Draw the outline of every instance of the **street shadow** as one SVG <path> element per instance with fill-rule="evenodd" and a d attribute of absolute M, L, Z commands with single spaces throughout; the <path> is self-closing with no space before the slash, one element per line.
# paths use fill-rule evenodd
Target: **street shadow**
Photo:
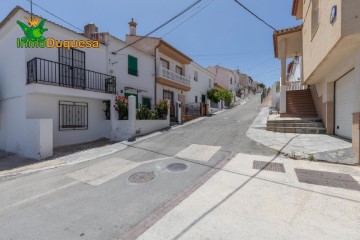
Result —
<path fill-rule="evenodd" d="M 106 138 L 101 138 L 99 139 L 88 143 L 68 145 L 59 147 L 55 147 L 53 151 L 53 156 L 51 157 L 40 160 L 33 159 L 17 155 L 17 154 L 1 151 L 0 152 L 0 171 L 5 171 L 14 169 L 42 162 L 53 160 L 60 157 L 64 157 L 68 155 L 73 154 L 91 149 L 105 146 L 117 143 Z"/>
<path fill-rule="evenodd" d="M 229 194 L 222 200 L 214 206 L 204 213 L 190 224 L 188 226 L 172 239 L 173 240 L 177 240 L 187 232 L 194 226 L 198 223 L 205 217 L 216 209 L 230 198 L 256 177 L 274 161 L 281 155 L 281 151 L 287 146 L 289 145 L 291 141 L 298 137 L 299 136 L 295 136 L 289 140 L 282 148 L 267 164 L 263 166 L 263 168 L 258 171 L 253 175 L 249 177 L 246 181 Z"/>

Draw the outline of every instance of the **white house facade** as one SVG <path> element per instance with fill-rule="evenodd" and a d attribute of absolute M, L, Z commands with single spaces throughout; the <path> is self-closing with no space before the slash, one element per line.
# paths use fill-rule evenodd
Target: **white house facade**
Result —
<path fill-rule="evenodd" d="M 101 44 L 96 48 L 67 49 L 63 48 L 18 48 L 17 39 L 23 37 L 24 33 L 17 23 L 17 20 L 23 21 L 24 17 L 30 18 L 30 14 L 17 6 L 5 19 L 0 26 L 0 52 L 8 57 L 0 59 L 0 149 L 39 159 L 48 157 L 52 155 L 53 147 L 90 141 L 110 136 L 110 121 L 106 120 L 103 101 L 113 99 L 116 91 L 115 77 L 107 74 L 107 51 L 106 46 Z M 58 40 L 81 40 L 85 41 L 90 39 L 51 22 L 46 22 L 44 27 L 48 30 L 43 34 L 47 38 L 52 38 Z"/>
<path fill-rule="evenodd" d="M 98 28 L 93 24 L 88 24 L 85 28 L 85 35 L 88 35 L 90 38 L 98 40 L 107 46 L 107 55 L 108 59 L 107 61 L 109 73 L 116 77 L 117 95 L 127 97 L 131 95 L 135 97 L 136 101 L 136 106 L 145 105 L 151 108 L 156 104 L 155 93 L 155 71 L 154 67 L 155 61 L 154 57 L 139 50 L 139 49 L 129 46 L 123 41 L 107 32 L 98 32 Z"/>

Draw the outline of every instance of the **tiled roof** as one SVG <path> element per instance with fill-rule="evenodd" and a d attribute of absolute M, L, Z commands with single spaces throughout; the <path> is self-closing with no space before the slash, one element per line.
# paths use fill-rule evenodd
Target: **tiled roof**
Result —
<path fill-rule="evenodd" d="M 289 28 L 278 30 L 274 32 L 274 36 L 275 35 L 277 36 L 287 34 L 298 31 L 302 30 L 303 25 L 298 25 L 300 26 L 297 26 Z"/>

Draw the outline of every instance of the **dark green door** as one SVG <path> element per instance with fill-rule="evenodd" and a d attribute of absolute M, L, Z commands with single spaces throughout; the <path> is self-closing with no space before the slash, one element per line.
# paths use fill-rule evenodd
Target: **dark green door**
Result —
<path fill-rule="evenodd" d="M 135 96 L 136 98 L 136 108 L 138 108 L 138 94 L 129 93 L 125 93 L 125 97 L 128 98 L 130 96 Z"/>
<path fill-rule="evenodd" d="M 146 106 L 148 109 L 151 109 L 151 102 L 150 98 L 143 97 L 142 105 Z"/>

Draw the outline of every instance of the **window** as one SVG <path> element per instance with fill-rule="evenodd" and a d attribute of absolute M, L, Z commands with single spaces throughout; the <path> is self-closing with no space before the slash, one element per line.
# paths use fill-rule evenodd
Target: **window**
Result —
<path fill-rule="evenodd" d="M 319 2 L 319 1 L 320 0 L 312 0 L 312 13 L 311 24 L 312 38 L 314 37 L 318 29 L 320 22 Z"/>
<path fill-rule="evenodd" d="M 195 103 L 198 103 L 198 96 L 195 96 Z"/>
<path fill-rule="evenodd" d="M 128 74 L 135 76 L 138 76 L 138 60 L 137 58 L 130 55 L 128 55 Z"/>
<path fill-rule="evenodd" d="M 232 78 L 230 78 L 230 84 L 232 84 Z"/>
<path fill-rule="evenodd" d="M 76 102 L 64 101 L 60 101 L 59 104 L 59 129 L 60 131 L 67 130 L 84 130 L 88 129 L 88 104 L 86 103 Z"/>
<path fill-rule="evenodd" d="M 161 62 L 161 66 L 164 68 L 169 69 L 170 67 L 169 61 L 166 60 L 161 58 L 160 60 Z"/>
<path fill-rule="evenodd" d="M 194 81 L 198 81 L 198 72 L 196 71 L 194 71 Z"/>
<path fill-rule="evenodd" d="M 209 88 L 212 88 L 212 81 L 213 80 L 209 79 Z"/>
<path fill-rule="evenodd" d="M 183 75 L 183 69 L 181 67 L 177 66 L 176 67 L 176 73 L 180 75 Z"/>

